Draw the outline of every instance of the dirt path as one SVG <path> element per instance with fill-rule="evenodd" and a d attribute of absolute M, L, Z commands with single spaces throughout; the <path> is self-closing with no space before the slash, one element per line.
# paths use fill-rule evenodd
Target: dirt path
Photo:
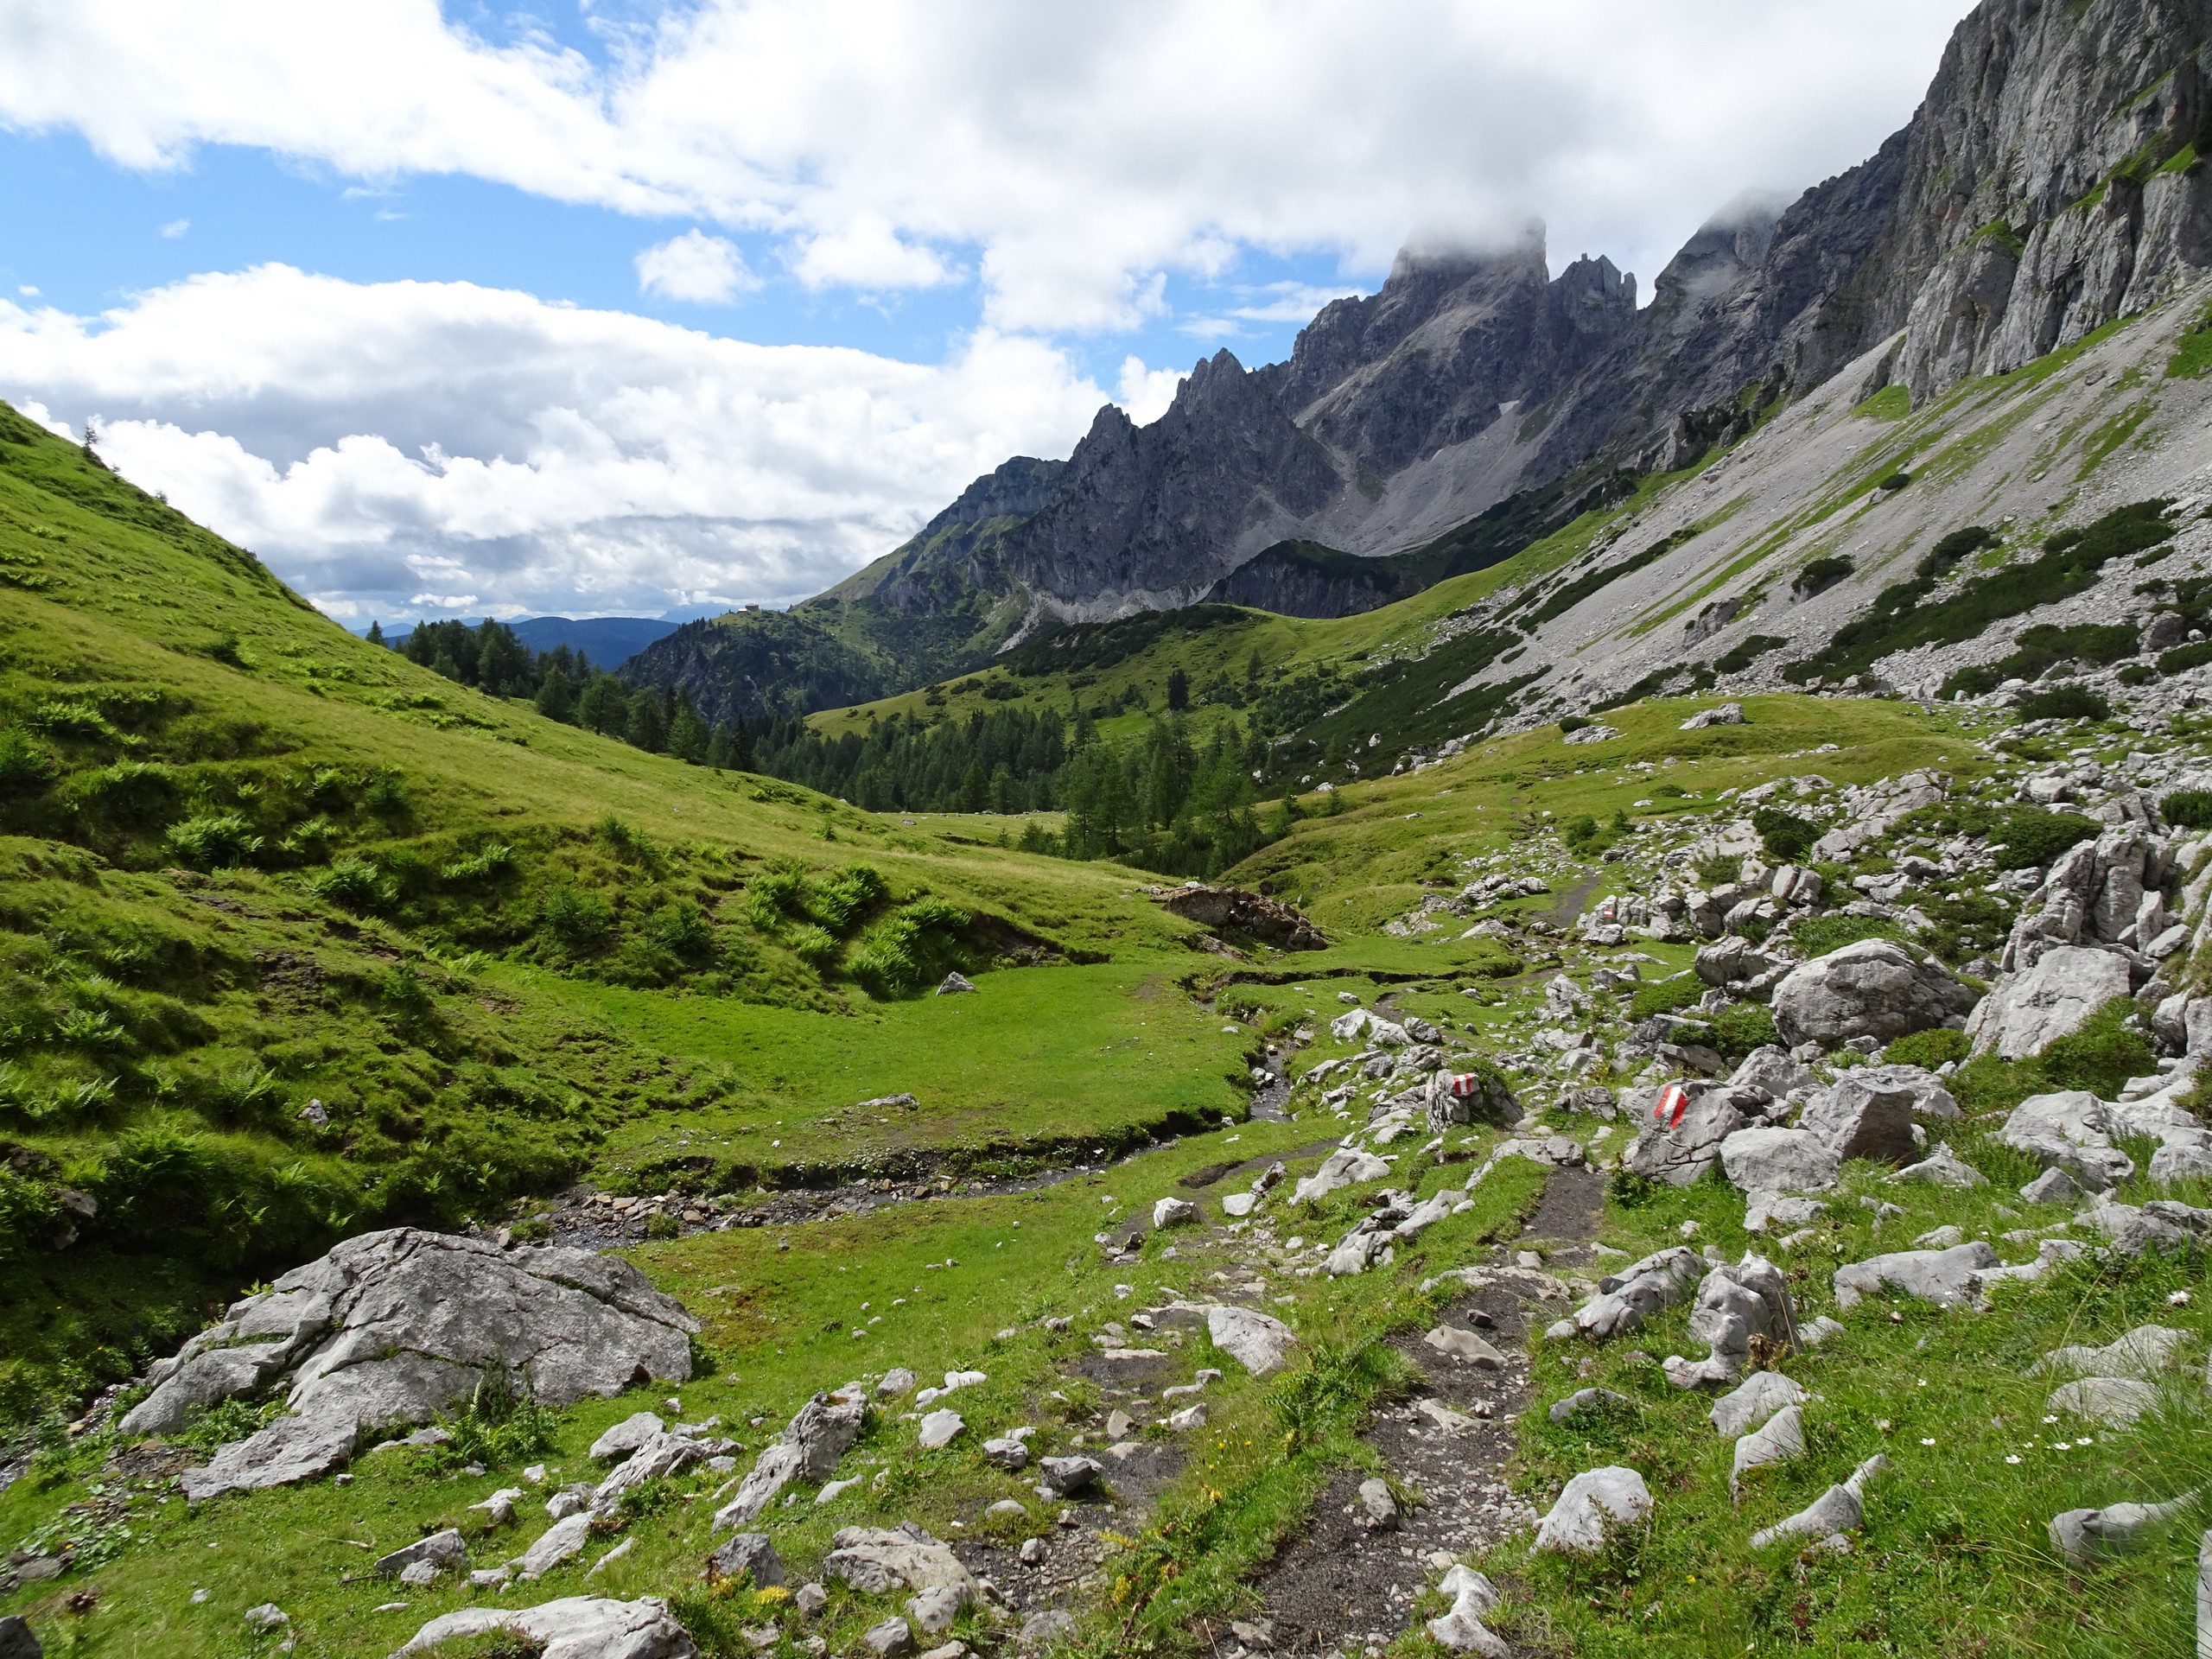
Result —
<path fill-rule="evenodd" d="M 1416 1500 L 1395 1530 L 1367 1525 L 1358 1491 L 1366 1471 L 1344 1471 L 1321 1495 L 1308 1529 L 1281 1552 L 1258 1583 L 1266 1611 L 1244 1622 L 1267 1629 L 1275 1653 L 1357 1656 L 1377 1652 L 1406 1630 L 1416 1597 L 1447 1565 L 1533 1522 L 1534 1515 L 1510 1491 L 1506 1471 L 1514 1455 L 1516 1419 L 1531 1406 L 1526 1349 L 1529 1334 L 1559 1316 L 1559 1304 L 1537 1300 L 1510 1275 L 1471 1292 L 1446 1311 L 1445 1323 L 1474 1330 L 1509 1358 L 1503 1370 L 1487 1370 L 1439 1353 L 1410 1332 L 1394 1344 L 1424 1378 L 1408 1398 L 1382 1413 L 1367 1438 L 1401 1497 Z M 1602 1178 L 1587 1169 L 1556 1170 L 1518 1240 L 1496 1249 L 1491 1266 L 1508 1269 L 1517 1252 L 1540 1248 L 1548 1266 L 1576 1267 L 1586 1257 L 1601 1209 Z M 1245 1646 L 1226 1626 L 1211 1634 L 1214 1652 L 1225 1659 Z"/>

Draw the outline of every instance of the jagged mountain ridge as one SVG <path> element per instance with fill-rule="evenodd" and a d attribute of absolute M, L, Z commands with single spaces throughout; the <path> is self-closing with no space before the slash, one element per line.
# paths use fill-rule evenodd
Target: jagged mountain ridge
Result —
<path fill-rule="evenodd" d="M 1775 405 L 1802 400 L 1850 365 L 1852 404 L 1897 380 L 1923 403 L 1973 375 L 2005 372 L 2153 305 L 2212 263 L 2212 196 L 2192 144 L 2204 125 L 2212 0 L 2094 0 L 2086 6 L 1986 0 L 1955 30 L 1921 108 L 1871 158 L 1776 212 L 1752 206 L 1726 212 L 1693 237 L 1656 280 L 1652 304 L 1636 309 L 1634 280 L 1597 258 L 1548 276 L 1540 229 L 1485 255 L 1403 255 L 1380 292 L 1326 307 L 1284 362 L 1248 371 L 1226 350 L 1197 365 L 1161 419 L 1141 428 L 1109 404 L 1066 463 L 1015 461 L 980 480 L 911 543 L 801 610 L 842 637 L 861 632 L 889 640 L 888 687 L 970 667 L 1039 629 L 1224 596 L 1269 609 L 1388 602 L 1395 583 L 1315 582 L 1310 563 L 1281 559 L 1231 576 L 1287 542 L 1370 557 L 1417 550 L 1512 496 L 1591 466 L 1669 473 L 1742 437 Z M 872 613 L 938 623 L 925 668 Z M 664 641 L 636 665 L 645 680 L 675 680 L 682 648 Z"/>

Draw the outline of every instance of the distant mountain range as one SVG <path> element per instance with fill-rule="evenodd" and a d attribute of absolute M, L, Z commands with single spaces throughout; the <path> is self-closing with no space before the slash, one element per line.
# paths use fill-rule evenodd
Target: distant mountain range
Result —
<path fill-rule="evenodd" d="M 636 617 L 604 617 L 581 619 L 549 616 L 520 620 L 507 624 L 522 643 L 534 651 L 544 652 L 564 646 L 584 654 L 597 667 L 613 669 L 678 629 L 676 621 Z M 405 639 L 412 628 L 396 628 L 386 632 L 386 639 L 395 645 Z"/>
<path fill-rule="evenodd" d="M 1141 428 L 1109 404 L 1065 462 L 1018 457 L 977 480 L 910 541 L 819 596 L 778 615 L 735 613 L 685 627 L 643 651 L 628 672 L 642 683 L 684 686 L 710 719 L 800 711 L 889 693 L 975 669 L 1013 645 L 1062 626 L 1218 600 L 1295 614 L 1343 614 L 1389 604 L 1423 585 L 1508 558 L 1621 477 L 1677 472 L 1738 441 L 1854 364 L 1853 402 L 1894 385 L 1919 406 L 1971 378 L 2009 372 L 2152 304 L 2212 262 L 2212 200 L 2197 150 L 2212 149 L 2206 65 L 2212 0 L 1986 0 L 1955 30 L 1922 106 L 1872 157 L 1786 207 L 1732 212 L 1697 232 L 1662 271 L 1641 310 L 1634 277 L 1587 257 L 1550 276 L 1541 226 L 1485 255 L 1403 253 L 1378 294 L 1333 302 L 1300 335 L 1288 360 L 1249 370 L 1225 350 L 1196 365 L 1163 416 Z"/>

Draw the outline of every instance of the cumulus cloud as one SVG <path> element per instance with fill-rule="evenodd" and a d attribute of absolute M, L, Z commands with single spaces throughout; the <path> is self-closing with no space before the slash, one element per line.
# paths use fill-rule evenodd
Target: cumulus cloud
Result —
<path fill-rule="evenodd" d="M 1124 359 L 1120 373 L 1116 401 L 1137 424 L 1147 424 L 1166 412 L 1173 401 L 1185 372 L 1173 368 L 1149 369 L 1140 357 L 1133 354 Z"/>
<path fill-rule="evenodd" d="M 695 229 L 639 252 L 635 260 L 641 291 L 677 300 L 704 303 L 726 303 L 759 285 L 735 245 L 725 238 L 708 236 Z"/>
<path fill-rule="evenodd" d="M 1510 232 L 1533 213 L 1548 219 L 1555 256 L 1601 251 L 1647 276 L 1718 203 L 1748 184 L 1803 185 L 1861 159 L 1910 111 L 1966 0 L 1561 0 L 1535 7 L 1475 0 L 1289 0 L 1256 12 L 1246 0 L 1144 0 L 1128 6 L 1025 7 L 962 0 L 707 0 L 623 32 L 595 59 L 532 32 L 495 41 L 442 15 L 435 0 L 372 0 L 335 9 L 210 0 L 187 8 L 79 0 L 0 15 L 0 120 L 22 129 L 74 128 L 104 154 L 133 168 L 181 166 L 202 143 L 255 145 L 372 181 L 416 173 L 468 173 L 556 199 L 771 233 L 803 283 L 881 290 L 980 274 L 992 327 L 1051 331 L 1127 327 L 1148 316 L 1161 270 L 1217 276 L 1244 250 L 1336 249 L 1351 269 L 1379 270 L 1413 226 L 1453 243 Z"/>
<path fill-rule="evenodd" d="M 981 328 L 939 365 L 916 365 L 839 347 L 752 346 L 629 315 L 545 303 L 526 294 L 457 283 L 353 283 L 273 265 L 191 279 L 149 292 L 97 319 L 0 302 L 0 393 L 50 422 L 99 419 L 101 452 L 127 476 L 264 556 L 280 574 L 334 614 L 355 621 L 454 610 L 658 612 L 678 605 L 804 597 L 894 545 L 968 481 L 1014 453 L 1065 454 L 1104 397 L 1049 343 Z"/>
<path fill-rule="evenodd" d="M 165 239 L 179 239 L 188 232 L 190 226 L 189 219 L 181 218 L 165 224 L 160 227 L 158 234 Z"/>

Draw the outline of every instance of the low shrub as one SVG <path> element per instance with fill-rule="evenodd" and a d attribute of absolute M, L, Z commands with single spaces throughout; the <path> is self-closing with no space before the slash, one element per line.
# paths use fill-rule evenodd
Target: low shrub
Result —
<path fill-rule="evenodd" d="M 391 904 L 397 893 L 394 886 L 371 861 L 355 855 L 346 855 L 307 877 L 307 887 L 317 897 L 359 914 L 379 911 Z"/>
<path fill-rule="evenodd" d="M 969 912 L 934 898 L 922 898 L 901 907 L 870 930 L 853 955 L 848 968 L 852 978 L 880 1001 L 914 994 L 953 971 L 970 965 L 959 936 L 969 925 Z"/>
<path fill-rule="evenodd" d="M 1962 1031 L 1940 1027 L 1910 1034 L 1891 1041 L 1883 1052 L 1885 1065 L 1910 1065 L 1932 1071 L 1947 1063 L 1965 1062 L 1970 1051 L 1970 1042 Z"/>
<path fill-rule="evenodd" d="M 2212 827 L 2212 791 L 2186 790 L 2172 791 L 2164 796 L 2160 804 L 2161 813 L 2173 827 L 2203 830 Z"/>
<path fill-rule="evenodd" d="M 1769 857 L 1779 862 L 1798 862 L 1808 853 L 1821 834 L 1819 826 L 1802 817 L 1782 809 L 1762 804 L 1752 814 L 1752 824 L 1761 836 L 1763 847 Z"/>
<path fill-rule="evenodd" d="M 1630 999 L 1629 1016 L 1632 1021 L 1640 1021 L 1662 1013 L 1671 1013 L 1693 1005 L 1701 998 L 1707 987 L 1694 973 L 1688 972 L 1641 986 Z"/>
<path fill-rule="evenodd" d="M 2212 639 L 2177 647 L 2161 653 L 2157 660 L 2159 671 L 2165 675 L 2173 676 L 2212 662 Z"/>
<path fill-rule="evenodd" d="M 242 815 L 234 812 L 198 815 L 170 827 L 164 838 L 168 853 L 181 864 L 194 870 L 228 868 L 241 864 L 258 852 L 264 842 Z"/>
<path fill-rule="evenodd" d="M 1792 594 L 1801 601 L 1815 597 L 1855 573 L 1855 563 L 1847 556 L 1832 556 L 1814 559 L 1801 569 L 1792 584 Z"/>
<path fill-rule="evenodd" d="M 1869 938 L 1896 938 L 1899 934 L 1897 924 L 1889 918 L 1845 914 L 1840 912 L 1803 918 L 1792 925 L 1791 937 L 1802 956 L 1808 959 L 1825 956 L 1844 946 Z"/>
<path fill-rule="evenodd" d="M 2088 687 L 2074 684 L 2063 684 L 2050 690 L 2024 694 L 2013 706 L 2023 721 L 2053 719 L 2109 720 L 2113 711 L 2107 697 Z"/>

